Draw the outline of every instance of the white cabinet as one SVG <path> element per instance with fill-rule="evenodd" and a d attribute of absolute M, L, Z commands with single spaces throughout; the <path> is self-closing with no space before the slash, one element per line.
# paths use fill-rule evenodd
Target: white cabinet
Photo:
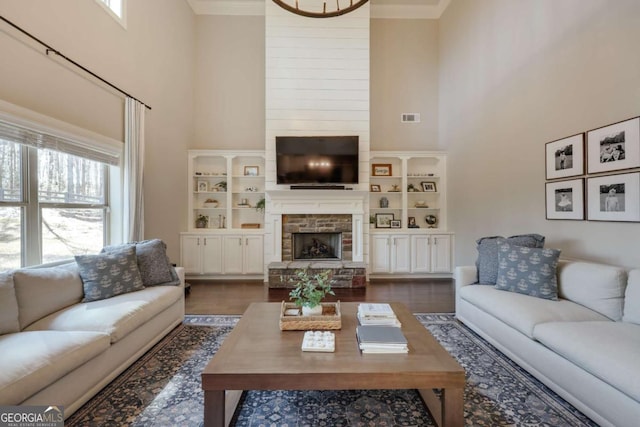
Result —
<path fill-rule="evenodd" d="M 263 239 L 263 235 L 248 235 L 228 235 L 223 237 L 223 261 L 223 268 L 224 274 L 263 274 L 264 268 L 263 262 L 264 256 Z"/>
<path fill-rule="evenodd" d="M 186 234 L 181 237 L 181 264 L 185 269 L 185 274 L 218 274 L 222 273 L 222 240 L 220 236 L 212 235 L 200 235 Z"/>
<path fill-rule="evenodd" d="M 374 234 L 371 238 L 372 255 L 371 262 L 371 273 L 406 273 L 410 272 L 411 264 L 410 252 L 411 248 L 410 239 L 410 235 L 380 234 Z"/>
<path fill-rule="evenodd" d="M 431 234 L 427 235 L 415 235 L 411 236 L 411 273 L 450 273 L 452 264 L 451 262 L 452 252 L 452 239 L 451 235 L 447 234 L 440 235 L 436 234 Z"/>

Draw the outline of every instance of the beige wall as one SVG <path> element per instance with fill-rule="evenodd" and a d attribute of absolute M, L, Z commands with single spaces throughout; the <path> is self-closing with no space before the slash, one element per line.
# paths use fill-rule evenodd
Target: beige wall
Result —
<path fill-rule="evenodd" d="M 371 150 L 438 150 L 438 77 L 438 20 L 382 19 L 372 19 L 370 39 L 371 51 Z M 400 122 L 401 113 L 421 113 L 421 122 L 410 124 Z"/>
<path fill-rule="evenodd" d="M 640 3 L 636 0 L 541 0 L 531 1 L 493 0 L 453 0 L 440 21 L 439 126 L 440 145 L 449 150 L 449 208 L 451 229 L 456 232 L 456 261 L 457 265 L 473 263 L 476 256 L 474 239 L 488 235 L 506 235 L 536 232 L 547 236 L 547 246 L 559 248 L 566 257 L 595 260 L 630 267 L 640 265 L 637 249 L 640 238 L 640 224 L 625 223 L 545 220 L 544 184 L 545 180 L 544 149 L 545 143 L 640 114 L 640 56 L 637 49 L 640 36 Z"/>
<path fill-rule="evenodd" d="M 195 139 L 189 148 L 208 149 L 264 149 L 265 121 L 265 25 L 264 16 L 198 16 L 196 22 L 195 112 Z"/>
<path fill-rule="evenodd" d="M 186 228 L 186 150 L 193 137 L 193 80 L 195 56 L 195 18 L 186 1 L 162 0 L 129 0 L 126 31 L 95 2 L 84 0 L 47 1 L 39 0 L 0 0 L 0 14 L 17 24 L 79 63 L 149 104 L 154 109 L 146 114 L 145 233 L 147 238 L 157 237 L 167 241 L 170 258 L 175 262 L 179 259 L 179 232 Z M 0 63 L 0 98 L 7 101 L 119 140 L 123 140 L 123 120 L 124 102 L 122 96 L 100 84 L 87 80 L 84 74 L 60 61 L 45 57 L 42 48 L 1 23 L 0 48 L 4 58 Z"/>

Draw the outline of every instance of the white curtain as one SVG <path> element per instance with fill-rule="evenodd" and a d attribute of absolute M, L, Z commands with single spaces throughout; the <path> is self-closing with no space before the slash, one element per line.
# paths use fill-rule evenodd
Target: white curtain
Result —
<path fill-rule="evenodd" d="M 123 236 L 125 242 L 144 240 L 144 204 L 143 189 L 145 134 L 144 127 L 145 105 L 127 96 L 125 108 L 125 143 L 123 183 L 124 189 L 123 196 Z"/>

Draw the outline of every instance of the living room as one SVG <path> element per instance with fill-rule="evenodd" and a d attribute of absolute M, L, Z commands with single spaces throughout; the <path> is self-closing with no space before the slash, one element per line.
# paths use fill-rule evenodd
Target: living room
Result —
<path fill-rule="evenodd" d="M 481 237 L 535 232 L 546 236 L 546 246 L 561 249 L 563 258 L 588 260 L 629 268 L 639 266 L 634 250 L 640 231 L 634 223 L 598 221 L 553 221 L 545 219 L 545 143 L 638 116 L 640 62 L 635 41 L 640 38 L 640 3 L 634 0 L 565 0 L 559 1 L 459 0 L 426 2 L 425 9 L 396 10 L 390 17 L 372 0 L 370 27 L 370 111 L 368 143 L 370 150 L 446 151 L 448 158 L 448 229 L 455 232 L 454 265 L 471 265 L 477 257 L 475 241 Z M 163 239 L 172 262 L 180 261 L 180 233 L 189 229 L 187 149 L 264 150 L 266 129 L 265 17 L 249 5 L 245 8 L 219 9 L 205 2 L 139 0 L 127 2 L 126 24 L 119 23 L 94 1 L 0 0 L 1 15 L 63 52 L 67 56 L 147 103 L 145 174 L 145 237 Z M 4 23 L 0 45 L 8 60 L 3 62 L 0 95 L 2 100 L 120 141 L 124 140 L 123 96 L 60 60 L 52 58 Z M 420 112 L 421 123 L 401 124 L 401 113 Z"/>

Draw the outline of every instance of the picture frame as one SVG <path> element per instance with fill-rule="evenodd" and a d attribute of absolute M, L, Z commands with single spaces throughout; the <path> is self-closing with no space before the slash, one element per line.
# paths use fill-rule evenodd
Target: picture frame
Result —
<path fill-rule="evenodd" d="M 552 179 L 565 178 L 584 174 L 584 145 L 585 133 L 578 134 L 547 143 L 545 145 L 545 160 L 546 180 Z"/>
<path fill-rule="evenodd" d="M 437 187 L 435 182 L 433 181 L 423 181 L 425 182 L 421 182 L 422 191 L 425 192 L 437 192 Z"/>
<path fill-rule="evenodd" d="M 408 217 L 408 228 L 421 228 L 417 225 L 416 221 L 416 218 L 412 216 Z"/>
<path fill-rule="evenodd" d="M 588 220 L 593 221 L 610 221 L 633 222 L 640 222 L 640 172 L 593 177 L 587 178 L 587 200 Z"/>
<path fill-rule="evenodd" d="M 208 192 L 209 190 L 209 185 L 208 181 L 202 180 L 198 180 L 197 183 L 197 192 Z"/>
<path fill-rule="evenodd" d="M 371 184 L 370 187 L 370 191 L 373 192 L 381 192 L 381 188 L 380 185 L 375 184 Z"/>
<path fill-rule="evenodd" d="M 546 220 L 585 220 L 584 189 L 584 178 L 579 178 L 570 180 L 547 182 L 545 186 Z"/>
<path fill-rule="evenodd" d="M 388 177 L 392 176 L 392 164 L 372 164 L 372 176 L 388 176 Z"/>
<path fill-rule="evenodd" d="M 390 228 L 401 228 L 401 220 L 398 219 L 398 220 L 395 219 L 390 221 Z"/>
<path fill-rule="evenodd" d="M 254 177 L 259 175 L 259 166 L 244 166 L 244 176 L 250 176 Z"/>
<path fill-rule="evenodd" d="M 640 116 L 627 120 L 602 127 L 587 132 L 587 148 L 588 170 L 588 174 L 621 170 L 640 167 Z"/>
<path fill-rule="evenodd" d="M 376 213 L 376 220 L 375 225 L 376 223 L 376 228 L 391 228 L 391 221 L 394 220 L 394 214 L 392 213 Z"/>

